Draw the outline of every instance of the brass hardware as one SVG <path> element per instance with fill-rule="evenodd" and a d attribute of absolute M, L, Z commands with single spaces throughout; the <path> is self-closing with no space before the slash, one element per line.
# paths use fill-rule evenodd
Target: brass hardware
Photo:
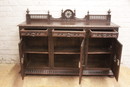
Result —
<path fill-rule="evenodd" d="M 67 37 L 71 37 L 71 33 L 67 33 Z"/>
<path fill-rule="evenodd" d="M 24 61 L 24 58 L 21 58 L 21 62 L 23 65 Z"/>
<path fill-rule="evenodd" d="M 118 67 L 120 64 L 120 63 L 119 59 L 116 58 L 116 54 L 114 57 L 114 62 L 118 63 L 117 64 Z"/>
<path fill-rule="evenodd" d="M 31 33 L 31 37 L 32 35 L 33 37 L 37 34 L 35 33 Z"/>
<path fill-rule="evenodd" d="M 80 68 L 80 60 L 79 63 L 78 67 Z"/>
<path fill-rule="evenodd" d="M 114 62 L 116 62 L 116 54 L 114 57 Z"/>
<path fill-rule="evenodd" d="M 107 37 L 108 35 L 107 34 L 103 34 L 103 37 Z"/>
<path fill-rule="evenodd" d="M 117 60 L 117 64 L 119 67 L 120 63 L 119 59 L 117 59 Z"/>

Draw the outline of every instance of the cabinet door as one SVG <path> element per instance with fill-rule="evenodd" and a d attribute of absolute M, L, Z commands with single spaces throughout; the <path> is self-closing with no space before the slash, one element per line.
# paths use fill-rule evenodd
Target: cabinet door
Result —
<path fill-rule="evenodd" d="M 119 72 L 121 59 L 122 48 L 122 44 L 116 39 L 113 39 L 113 60 L 112 58 L 113 63 L 112 66 L 113 64 L 112 68 L 114 75 L 117 81 L 118 81 Z"/>
<path fill-rule="evenodd" d="M 18 45 L 19 45 L 19 54 L 20 60 L 21 72 L 20 70 L 22 77 L 23 79 L 23 71 L 24 73 L 23 68 L 23 64 L 24 58 L 23 45 L 23 40 L 21 39 Z"/>
<path fill-rule="evenodd" d="M 21 39 L 19 43 L 19 53 L 20 61 L 20 65 L 22 63 L 23 53 L 23 40 Z"/>
<path fill-rule="evenodd" d="M 83 65 L 84 61 L 84 39 L 81 44 L 80 52 L 80 56 L 79 67 L 79 71 L 80 69 L 79 74 L 79 84 L 81 84 L 81 83 L 83 72 L 84 63 Z"/>

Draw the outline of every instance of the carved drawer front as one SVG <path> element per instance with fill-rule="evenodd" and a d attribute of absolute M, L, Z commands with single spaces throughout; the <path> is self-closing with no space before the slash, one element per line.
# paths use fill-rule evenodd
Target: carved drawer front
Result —
<path fill-rule="evenodd" d="M 85 30 L 81 29 L 53 29 L 52 34 L 53 37 L 85 37 Z"/>
<path fill-rule="evenodd" d="M 91 29 L 90 32 L 90 37 L 93 38 L 117 38 L 118 36 L 118 32 L 115 30 L 101 30 L 95 29 Z"/>
<path fill-rule="evenodd" d="M 21 29 L 20 31 L 20 35 L 23 36 L 33 36 L 31 37 L 40 36 L 47 36 L 48 34 L 47 29 L 41 30 L 31 30 Z"/>

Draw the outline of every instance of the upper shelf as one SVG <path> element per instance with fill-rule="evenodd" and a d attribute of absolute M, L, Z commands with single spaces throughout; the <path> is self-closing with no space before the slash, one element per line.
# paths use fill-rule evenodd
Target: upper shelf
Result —
<path fill-rule="evenodd" d="M 55 48 L 54 50 L 54 54 L 80 54 L 80 50 L 77 48 Z"/>
<path fill-rule="evenodd" d="M 111 49 L 107 48 L 98 48 L 90 47 L 88 51 L 88 54 L 111 54 Z"/>
<path fill-rule="evenodd" d="M 64 12 L 62 9 L 61 13 L 61 17 L 57 18 L 52 17 L 52 14 L 51 16 L 49 10 L 48 13 L 44 14 L 32 14 L 28 12 L 31 12 L 27 9 L 26 19 L 26 23 L 21 24 L 18 26 L 38 26 L 36 25 L 48 27 L 50 26 L 51 27 L 57 26 L 58 28 L 58 26 L 63 27 L 61 26 L 65 27 L 67 24 L 67 28 L 68 26 L 71 27 L 94 27 L 91 25 L 101 26 L 105 25 L 107 27 L 114 27 L 112 26 L 118 27 L 117 25 L 113 25 L 111 22 L 111 14 L 110 16 L 111 11 L 110 10 L 106 13 L 108 14 L 102 15 L 95 15 L 89 14 L 89 12 L 82 18 L 77 18 L 76 16 L 76 12 L 75 10 L 73 11 L 69 9 L 66 9 Z"/>
<path fill-rule="evenodd" d="M 46 48 L 37 48 L 31 47 L 29 48 L 25 48 L 27 49 L 23 52 L 28 53 L 42 54 L 48 54 L 48 49 Z"/>

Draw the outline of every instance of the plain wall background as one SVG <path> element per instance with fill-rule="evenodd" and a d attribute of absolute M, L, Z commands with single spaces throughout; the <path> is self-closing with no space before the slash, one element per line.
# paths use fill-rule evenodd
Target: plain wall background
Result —
<path fill-rule="evenodd" d="M 26 9 L 28 8 L 34 12 L 41 12 L 45 13 L 49 10 L 53 17 L 60 17 L 61 13 L 61 10 L 70 9 L 74 10 L 75 8 L 76 10 L 76 16 L 80 18 L 84 17 L 87 13 L 88 9 L 90 12 L 90 14 L 106 14 L 109 9 L 111 9 L 112 13 L 111 12 L 112 18 L 111 17 L 112 22 L 113 22 L 119 25 L 120 25 L 119 36 L 118 40 L 123 44 L 122 59 L 122 64 L 126 65 L 130 67 L 130 44 L 130 4 L 130 0 L 0 0 L 0 63 L 15 63 L 19 62 L 19 55 L 18 48 L 19 36 L 18 27 L 17 25 L 22 22 L 25 21 L 25 17 Z"/>

